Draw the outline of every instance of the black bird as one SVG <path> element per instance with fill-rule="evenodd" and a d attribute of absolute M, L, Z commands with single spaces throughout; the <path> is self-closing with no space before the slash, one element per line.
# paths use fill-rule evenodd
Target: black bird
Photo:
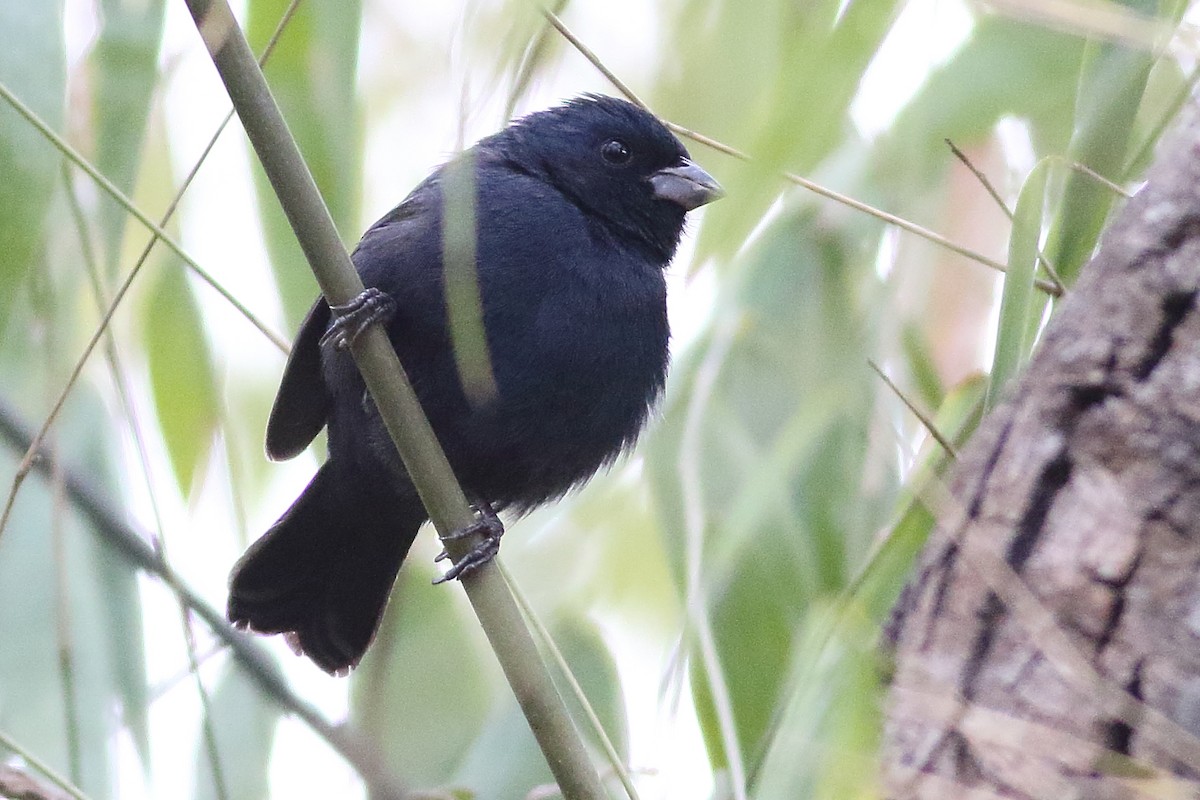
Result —
<path fill-rule="evenodd" d="M 481 400 L 465 392 L 448 327 L 443 264 L 443 195 L 447 167 L 441 167 L 366 232 L 351 257 L 368 290 L 351 309 L 332 310 L 322 298 L 315 303 L 298 332 L 267 426 L 267 454 L 276 461 L 298 455 L 326 425 L 330 456 L 295 503 L 241 558 L 232 570 L 227 615 L 235 625 L 264 633 L 286 633 L 294 647 L 330 673 L 343 674 L 357 664 L 375 634 L 397 571 L 427 516 L 345 346 L 365 323 L 380 318 L 463 488 L 480 508 L 525 512 L 580 485 L 633 444 L 663 388 L 668 362 L 668 327 L 664 273 L 677 248 L 687 212 L 722 195 L 721 189 L 659 120 L 632 103 L 590 94 L 518 120 L 463 153 L 474 170 L 476 274 L 494 392 Z"/>

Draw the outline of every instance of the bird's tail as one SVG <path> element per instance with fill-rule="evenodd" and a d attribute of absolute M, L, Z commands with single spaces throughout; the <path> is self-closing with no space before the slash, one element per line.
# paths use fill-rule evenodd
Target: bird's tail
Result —
<path fill-rule="evenodd" d="M 236 626 L 268 634 L 285 633 L 293 646 L 330 674 L 343 674 L 356 665 L 375 635 L 399 567 L 427 515 L 416 496 L 398 501 L 395 493 L 374 492 L 370 487 L 338 479 L 331 462 L 326 462 L 292 506 L 241 558 L 231 572 L 227 617 Z"/>

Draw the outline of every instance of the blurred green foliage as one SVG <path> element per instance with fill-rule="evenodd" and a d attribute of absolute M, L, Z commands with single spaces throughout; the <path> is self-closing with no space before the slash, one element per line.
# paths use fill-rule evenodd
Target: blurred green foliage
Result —
<path fill-rule="evenodd" d="M 34 268 L 44 246 L 45 228 L 58 171 L 58 160 L 33 129 L 10 108 L 0 107 L 0 209 L 0 254 L 0 333 L 8 327 L 11 309 L 30 270 Z M 66 79 L 62 37 L 62 11 L 60 2 L 28 3 L 7 2 L 0 4 L 0 80 L 51 125 L 61 128 L 65 112 Z"/>
<path fill-rule="evenodd" d="M 90 102 L 91 129 L 94 133 L 94 163 L 125 195 L 130 195 L 145 153 L 143 143 L 152 100 L 160 81 L 158 58 L 166 5 L 165 0 L 133 3 L 122 0 L 101 0 L 98 10 L 100 26 L 94 46 L 89 55 L 90 67 L 96 83 L 86 99 Z M 127 220 L 127 211 L 108 197 L 100 203 L 97 222 L 103 244 L 105 271 L 111 277 L 120 267 L 121 243 Z"/>
<path fill-rule="evenodd" d="M 201 467 L 213 439 L 218 418 L 218 388 L 200 313 L 181 265 L 174 258 L 166 258 L 154 278 L 146 306 L 143 337 L 146 345 L 145 354 L 158 415 L 158 423 L 180 488 L 185 494 L 190 491 L 197 469 Z"/>
<path fill-rule="evenodd" d="M 673 0 L 650 9 L 656 45 L 634 60 L 589 4 L 560 3 L 563 18 L 606 59 L 642 65 L 625 79 L 664 116 L 749 153 L 747 162 L 690 142 L 691 153 L 727 185 L 729 197 L 705 211 L 691 263 L 678 263 L 681 330 L 666 400 L 638 452 L 579 494 L 518 524 L 504 547 L 520 586 L 549 627 L 623 759 L 651 770 L 694 708 L 704 752 L 691 754 L 690 779 L 723 798 L 875 797 L 872 763 L 881 725 L 879 631 L 933 522 L 921 496 L 953 463 L 867 365 L 874 359 L 958 447 L 1029 357 L 1050 299 L 1035 289 L 1038 246 L 1070 286 L 1120 196 L 1067 165 L 1077 161 L 1122 185 L 1136 180 L 1192 81 L 1165 52 L 1086 36 L 1086 17 L 1053 29 L 999 14 L 976 16 L 940 64 L 927 58 L 938 2 Z M 88 525 L 45 480 L 27 480 L 0 540 L 0 727 L 98 798 L 137 796 L 128 764 L 138 763 L 152 794 L 261 798 L 298 769 L 314 785 L 341 764 L 333 753 L 296 750 L 280 711 L 226 657 L 200 671 L 208 692 L 199 699 L 179 646 L 178 612 L 145 599 L 131 567 L 89 535 Z M 113 365 L 88 364 L 50 434 L 65 456 L 144 521 L 150 484 L 174 547 L 196 555 L 175 562 L 219 606 L 224 572 L 248 531 L 277 512 L 282 490 L 261 457 L 261 424 L 277 373 L 238 361 L 247 345 L 223 329 L 176 259 L 153 256 L 110 328 L 134 401 L 118 401 Z M 439 153 L 452 152 L 461 108 L 525 108 L 602 82 L 575 86 L 583 61 L 521 0 L 423 10 L 376 1 L 305 0 L 280 40 L 266 73 L 347 244 L 358 236 L 371 127 L 398 113 L 410 127 L 437 129 Z M 349 719 L 409 785 L 478 798 L 522 798 L 550 777 L 465 605 L 453 590 L 430 590 L 428 556 L 419 544 L 399 583 L 378 641 L 349 683 Z M 98 321 L 86 259 L 95 251 L 107 296 L 132 267 L 130 252 L 146 235 L 86 180 L 64 181 L 60 155 L 6 105 L 0 103 L 0 401 L 34 424 L 45 419 Z M 155 217 L 175 188 L 174 137 L 165 107 L 177 52 L 160 53 L 172 10 L 163 2 L 0 0 L 0 80 Z M 962 279 L 984 268 L 791 185 L 781 173 L 802 174 L 936 230 L 1007 242 L 1009 275 L 978 292 Z M 253 299 L 258 314 L 280 306 L 290 330 L 311 303 L 316 288 L 264 178 L 222 175 L 223 191 L 255 193 L 275 294 Z M 947 137 L 982 164 L 1016 216 L 979 220 L 962 196 L 985 196 L 945 147 Z M 249 0 L 245 18 L 252 43 L 261 49 L 285 10 L 285 0 Z M 1123 7 L 1174 27 L 1187 9 L 1181 0 L 1129 0 Z M 904 93 L 882 132 L 858 124 L 859 103 Z M 185 730 L 196 768 L 177 773 L 156 744 Z M 173 478 L 146 477 L 130 443 L 134 427 L 150 438 L 148 462 Z M 642 797 L 674 797 L 671 776 L 642 773 Z M 182 230 L 220 236 L 185 202 Z M 929 65 L 918 86 L 890 81 L 909 62 Z M 10 486 L 22 453 L 0 455 L 0 487 Z M 83 204 L 82 231 L 66 210 L 67 187 Z M 312 675 L 285 661 L 296 686 L 313 687 Z M 85 42 L 64 19 L 92 19 Z M 192 513 L 204 532 L 182 535 Z M 601 765 L 598 739 L 578 717 Z M 153 680 L 146 666 L 174 664 Z M 410 188 L 387 185 L 393 203 Z"/>
<path fill-rule="evenodd" d="M 293 17 L 264 71 L 272 90 L 340 232 L 349 245 L 356 240 L 362 168 L 362 136 L 358 96 L 355 85 L 362 10 L 360 0 L 306 0 L 303 12 Z M 303 255 L 263 172 L 255 165 L 254 174 L 262 222 L 274 273 L 290 329 L 297 327 L 318 290 L 309 270 L 296 268 L 304 263 Z M 245 34 L 256 52 L 262 52 L 291 0 L 250 0 Z"/>

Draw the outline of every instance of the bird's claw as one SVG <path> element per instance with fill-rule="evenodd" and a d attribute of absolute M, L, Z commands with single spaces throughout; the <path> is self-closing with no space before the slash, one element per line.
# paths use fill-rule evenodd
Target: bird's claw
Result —
<path fill-rule="evenodd" d="M 319 341 L 320 347 L 332 342 L 336 350 L 344 350 L 350 347 L 357 338 L 371 324 L 389 319 L 395 311 L 396 301 L 387 294 L 375 287 L 369 287 L 345 305 L 330 305 L 334 319 Z"/>
<path fill-rule="evenodd" d="M 476 509 L 480 515 L 470 524 L 439 537 L 444 542 L 479 535 L 485 537 L 442 575 L 433 581 L 435 585 L 461 578 L 492 560 L 499 551 L 501 537 L 504 532 L 504 525 L 488 503 L 480 503 Z M 449 553 L 445 549 L 434 559 L 436 563 L 450 558 Z"/>

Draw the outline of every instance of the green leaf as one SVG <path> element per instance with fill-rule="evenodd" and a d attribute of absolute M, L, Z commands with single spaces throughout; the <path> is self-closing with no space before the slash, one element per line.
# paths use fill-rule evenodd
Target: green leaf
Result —
<path fill-rule="evenodd" d="M 552 636 L 599 721 L 622 761 L 627 767 L 629 759 L 629 733 L 621 684 L 614 658 L 595 623 L 583 616 L 576 614 L 568 614 L 560 617 L 552 630 Z M 560 692 L 586 741 L 599 753 L 601 749 L 599 737 L 587 722 L 582 709 L 570 688 L 555 669 L 551 666 Z"/>
<path fill-rule="evenodd" d="M 780 720 L 761 768 L 757 773 L 752 797 L 756 800 L 788 800 L 799 797 L 840 800 L 875 797 L 876 765 L 874 756 L 882 727 L 882 690 L 875 652 L 875 627 L 854 613 L 832 613 L 826 610 L 809 618 L 797 637 L 795 663 L 789 672 L 788 695 L 779 707 Z"/>
<path fill-rule="evenodd" d="M 116 689 L 120 696 L 124 725 L 129 731 L 138 750 L 144 770 L 149 773 L 151 762 L 148 713 L 150 700 L 146 674 L 143 620 L 137 570 L 115 552 L 104 550 L 95 559 L 96 580 L 106 621 L 103 635 L 109 646 Z"/>
<path fill-rule="evenodd" d="M 274 736 L 281 713 L 279 705 L 265 697 L 258 684 L 241 669 L 227 664 L 214 691 L 210 693 L 209 721 L 214 733 L 223 791 L 218 791 L 212 766 L 211 754 L 201 732 L 195 758 L 197 781 L 194 797 L 198 800 L 216 800 L 223 797 L 231 797 L 240 800 L 265 800 L 269 797 L 268 782 Z"/>
<path fill-rule="evenodd" d="M 1146 49 L 1110 42 L 1091 42 L 1088 46 L 1079 83 L 1074 135 L 1067 155 L 1070 160 L 1084 165 L 1105 177 L 1119 182 L 1128 177 L 1121 172 L 1130 157 L 1131 135 L 1156 55 Z M 1047 239 L 1046 255 L 1067 285 L 1071 285 L 1083 265 L 1091 256 L 1115 198 L 1111 189 L 1074 170 L 1067 178 L 1062 202 Z M 1153 14 L 1159 6 L 1158 0 L 1127 0 L 1120 5 L 1144 14 Z M 1180 4 L 1166 0 L 1162 5 L 1178 15 Z"/>
<path fill-rule="evenodd" d="M 896 503 L 898 520 L 879 544 L 873 547 L 864 567 L 848 586 L 842 602 L 847 606 L 856 606 L 865 609 L 868 617 L 878 623 L 883 623 L 909 575 L 911 564 L 926 541 L 935 521 L 920 494 L 931 480 L 940 480 L 953 461 L 940 445 L 931 439 L 926 453 L 907 481 Z M 940 433 L 957 447 L 967 443 L 982 417 L 987 387 L 986 379 L 977 375 L 950 390 L 932 421 Z"/>
<path fill-rule="evenodd" d="M 475 741 L 449 788 L 454 791 L 466 794 L 474 800 L 506 800 L 529 797 L 535 788 L 551 786 L 554 782 L 543 755 L 539 749 L 524 717 L 515 701 L 504 701 L 491 716 Z"/>
<path fill-rule="evenodd" d="M 912 377 L 920 400 L 926 407 L 935 408 L 941 405 L 945 397 L 945 388 L 934 361 L 929 342 L 919 325 L 911 322 L 905 324 L 901 332 L 901 343 L 909 373 Z"/>
<path fill-rule="evenodd" d="M 1130 143 L 1130 154 L 1119 174 L 1128 180 L 1140 175 L 1148 168 L 1157 143 L 1175 120 L 1179 112 L 1191 98 L 1195 87 L 1200 78 L 1200 67 L 1193 67 L 1186 75 L 1178 62 L 1172 59 L 1165 60 L 1159 59 L 1151 71 Z"/>
<path fill-rule="evenodd" d="M 400 575 L 376 640 L 351 679 L 351 719 L 375 740 L 393 771 L 418 787 L 443 787 L 456 770 L 488 714 L 497 680 L 481 650 L 482 645 L 450 590 L 429 585 L 433 572 L 428 559 L 415 554 Z M 452 707 L 448 707 L 446 697 L 448 675 L 453 696 Z"/>
<path fill-rule="evenodd" d="M 446 166 L 441 175 L 444 209 L 442 213 L 442 240 L 443 280 L 449 334 L 460 382 L 467 400 L 472 407 L 482 407 L 497 397 L 497 388 L 488 345 L 478 278 L 478 264 L 476 254 L 476 205 L 475 160 L 468 150 Z"/>
<path fill-rule="evenodd" d="M 197 469 L 210 451 L 218 419 L 218 391 L 209 348 L 198 307 L 182 267 L 174 258 L 165 257 L 156 265 L 158 274 L 143 311 L 143 333 L 155 406 L 178 486 L 186 497 L 190 492 Z"/>
<path fill-rule="evenodd" d="M 132 196 L 138 170 L 142 160 L 146 125 L 158 82 L 158 51 L 162 35 L 165 6 L 164 0 L 102 0 L 100 4 L 100 29 L 90 60 L 95 82 L 90 98 L 95 147 L 95 166 L 127 196 Z M 119 263 L 122 237 L 128 212 L 105 195 L 99 206 L 100 225 L 109 275 L 115 273 Z"/>
<path fill-rule="evenodd" d="M 772 536 L 761 533 L 742 549 L 739 563 L 731 571 L 727 588 L 711 601 L 710 614 L 727 696 L 731 698 L 741 754 L 749 761 L 756 761 L 764 748 L 764 738 L 774 715 L 786 669 L 791 659 L 792 633 L 805 614 L 811 590 L 797 591 L 807 578 L 794 559 L 780 556 L 780 548 L 787 548 L 788 531 L 778 530 Z M 709 683 L 717 678 L 709 674 L 700 653 L 693 646 L 690 657 L 691 683 L 698 716 L 710 759 L 715 769 L 727 769 L 729 764 Z"/>
<path fill-rule="evenodd" d="M 479 800 L 505 800 L 528 797 L 533 789 L 553 785 L 553 777 L 523 715 L 506 688 L 504 697 L 482 729 L 459 769 L 453 786 L 470 791 L 470 796 Z M 580 615 L 562 617 L 551 629 L 551 634 L 620 753 L 625 756 L 627 747 L 622 695 L 613 660 L 595 624 Z M 575 716 L 577 727 L 586 734 L 588 727 L 581 717 Z M 559 682 L 559 691 L 565 698 L 568 694 L 566 687 Z M 601 757 L 593 755 L 596 763 Z"/>
<path fill-rule="evenodd" d="M 998 328 L 987 405 L 990 410 L 998 403 L 1008 382 L 1019 370 L 1028 358 L 1032 349 L 1031 314 L 1035 310 L 1034 295 L 1036 288 L 1034 282 L 1050 161 L 1044 160 L 1034 167 L 1021 190 L 1015 210 L 1010 240 L 1008 261 L 1000 307 Z"/>
<path fill-rule="evenodd" d="M 60 156 L 36 131 L 8 105 L 0 101 L 0 210 L 0 304 L 0 333 L 6 328 L 12 304 L 20 296 L 25 277 L 40 257 L 53 190 L 59 174 Z M 0 82 L 54 128 L 63 129 L 66 76 L 62 35 L 62 2 L 54 0 L 30 2 L 7 0 L 0 2 Z"/>
<path fill-rule="evenodd" d="M 357 240 L 362 148 L 362 134 L 356 82 L 359 36 L 362 19 L 361 0 L 306 0 L 292 19 L 265 68 L 269 85 L 344 241 Z M 294 328 L 304 316 L 317 293 L 315 281 L 266 177 L 255 161 L 255 182 L 267 244 L 286 315 Z M 261 52 L 288 5 L 290 0 L 249 0 L 247 34 L 256 52 Z"/>

